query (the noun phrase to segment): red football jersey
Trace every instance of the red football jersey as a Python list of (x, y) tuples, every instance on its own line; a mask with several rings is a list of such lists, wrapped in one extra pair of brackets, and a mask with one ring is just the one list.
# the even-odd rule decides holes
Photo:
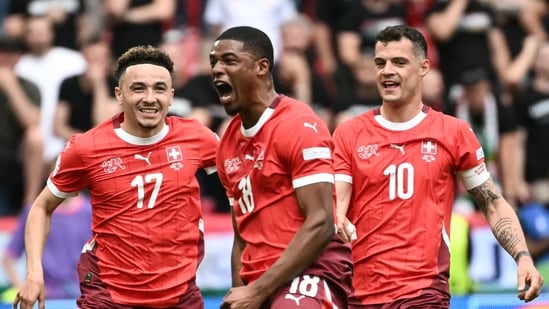
[(382, 118), (378, 108), (367, 112), (338, 126), (334, 133), (335, 151), (334, 156), (336, 180), (352, 183), (352, 193), (348, 214), (350, 221), (356, 225), (358, 238), (353, 244), (352, 252), (355, 268), (353, 282), (357, 298), (364, 304), (378, 304), (419, 295), (421, 289), (432, 287), (448, 294), (449, 258), (449, 240), (450, 222), (456, 184), (456, 172), (470, 169), (483, 164), (484, 154), (476, 136), (465, 122), (425, 107), (418, 116), (406, 123), (392, 123)]
[(48, 181), (48, 187), (57, 197), (65, 197), (87, 187), (90, 194), (93, 214), (92, 231), (96, 238), (97, 254), (101, 279), (116, 303), (144, 306), (168, 307), (175, 304), (187, 289), (187, 284), (194, 281), (197, 268), (203, 257), (203, 231), (199, 187), (195, 175), (198, 169), (203, 168), (210, 173), (215, 172), (215, 153), (218, 141), (217, 135), (196, 121), (175, 117), (168, 117), (164, 129), (152, 138), (140, 138), (129, 135), (119, 127), (124, 118), (122, 114), (85, 133), (74, 135), (61, 153)]
[[(333, 141), (327, 126), (306, 104), (284, 96), (279, 96), (275, 102), (265, 111), (256, 125), (246, 130), (242, 126), (240, 116), (235, 116), (222, 136), (217, 155), (218, 173), (230, 199), (235, 214), (238, 231), (247, 244), (241, 257), (242, 265), (240, 275), (244, 282), (249, 283), (257, 279), (278, 259), (296, 233), (301, 227), (305, 219), (300, 209), (295, 192), (296, 188), (319, 182), (334, 182), (333, 164), (332, 159)], [(323, 253), (304, 273), (318, 275), (330, 279), (342, 281), (352, 267), (350, 263), (350, 248), (344, 244), (333, 240)]]

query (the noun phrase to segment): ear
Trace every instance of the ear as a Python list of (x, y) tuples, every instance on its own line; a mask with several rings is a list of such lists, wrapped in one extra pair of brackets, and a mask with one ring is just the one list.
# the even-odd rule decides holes
[(261, 59), (257, 61), (256, 65), (257, 65), (256, 69), (258, 74), (261, 75), (269, 74), (270, 73), (269, 70), (270, 62), (269, 60), (265, 58), (261, 58)]
[(114, 88), (114, 92), (117, 103), (120, 105), (122, 104), (122, 96), (121, 91), (119, 86), (117, 86)]
[(430, 68), (430, 61), (427, 59), (423, 59), (420, 64), (420, 73), (421, 77), (424, 77), (428, 72)]

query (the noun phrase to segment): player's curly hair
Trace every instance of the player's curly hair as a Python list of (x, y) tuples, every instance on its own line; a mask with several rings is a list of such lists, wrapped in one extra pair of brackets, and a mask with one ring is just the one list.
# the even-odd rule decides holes
[(166, 52), (159, 48), (149, 45), (136, 46), (129, 49), (118, 58), (114, 71), (114, 76), (118, 81), (127, 68), (130, 66), (141, 64), (151, 64), (161, 66), (167, 69), (173, 77), (174, 69), (173, 62)]
[(235, 40), (243, 43), (244, 49), (261, 58), (266, 58), (269, 62), (269, 71), (272, 72), (274, 61), (274, 53), (272, 44), (268, 36), (262, 30), (248, 26), (238, 26), (227, 29), (216, 38), (216, 41), (221, 40)]

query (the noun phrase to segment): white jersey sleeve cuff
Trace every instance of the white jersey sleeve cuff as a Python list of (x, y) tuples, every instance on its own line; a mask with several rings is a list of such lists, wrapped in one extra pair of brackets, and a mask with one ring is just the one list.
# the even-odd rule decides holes
[(297, 188), (305, 186), (310, 184), (322, 182), (328, 182), (333, 184), (334, 182), (334, 175), (329, 173), (318, 173), (320, 174), (316, 174), (303, 177), (294, 179), (292, 182), (294, 189)]
[(72, 197), (78, 195), (78, 192), (71, 192), (69, 193), (60, 191), (51, 180), (49, 177), (47, 181), (47, 185), (48, 189), (52, 192), (52, 194), (59, 198), (65, 199), (69, 197)]
[(204, 168), (204, 172), (205, 171), (207, 175), (210, 175), (216, 172), (217, 172), (217, 167), (215, 166), (210, 166), (212, 167), (208, 167)]
[(338, 182), (344, 182), (352, 184), (353, 183), (353, 179), (352, 176), (344, 174), (335, 174), (335, 181)]

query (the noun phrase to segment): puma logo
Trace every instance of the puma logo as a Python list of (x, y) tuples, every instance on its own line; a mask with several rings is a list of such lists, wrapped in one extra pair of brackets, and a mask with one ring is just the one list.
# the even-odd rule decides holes
[(149, 152), (146, 157), (140, 154), (136, 154), (134, 155), (134, 159), (138, 160), (142, 160), (146, 162), (149, 166), (151, 166), (150, 157), (150, 156), (152, 152)]
[(291, 294), (287, 293), (285, 296), (285, 299), (289, 299), (295, 301), (296, 305), (299, 306), (300, 306), (300, 300), (306, 297), (302, 295), (300, 295), (297, 297)]
[(398, 149), (403, 155), (405, 154), (404, 147), (405, 145), (404, 144), (400, 145), (396, 144), (390, 144), (390, 148)]
[(317, 134), (318, 132), (317, 128), (316, 125), (317, 127), (317, 122), (316, 122), (313, 124), (306, 122), (304, 122), (304, 127), (310, 128), (313, 129)]

